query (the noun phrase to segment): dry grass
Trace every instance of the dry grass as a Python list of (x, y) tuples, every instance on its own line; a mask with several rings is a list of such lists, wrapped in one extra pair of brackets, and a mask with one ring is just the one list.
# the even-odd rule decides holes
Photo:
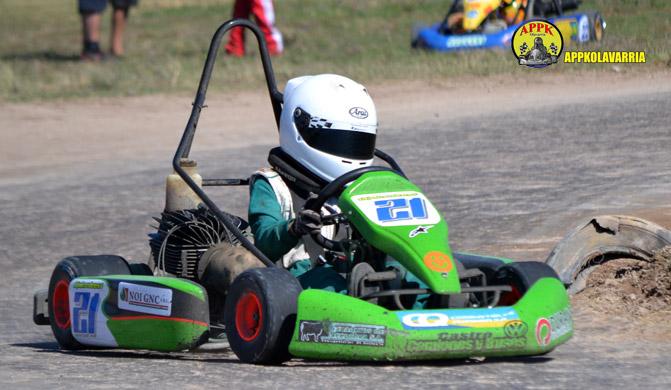
[[(0, 100), (14, 101), (93, 96), (117, 96), (154, 93), (193, 92), (199, 78), (206, 50), (214, 30), (231, 15), (232, 0), (142, 0), (139, 7), (132, 11), (127, 37), (127, 58), (95, 65), (77, 62), (80, 46), (80, 22), (75, 3), (49, 0), (0, 0)], [(410, 48), (411, 31), (415, 24), (428, 24), (439, 20), (447, 9), (446, 0), (374, 0), (366, 1), (344, 0), (284, 0), (276, 2), (277, 22), (285, 37), (286, 54), (273, 60), (279, 83), (296, 75), (326, 72), (341, 73), (366, 82), (415, 79), (438, 80), (465, 75), (509, 74), (513, 77), (524, 77), (530, 70), (515, 65), (510, 53), (505, 50), (448, 54), (418, 52)], [(663, 0), (587, 0), (584, 9), (600, 9), (609, 23), (606, 40), (597, 48), (607, 50), (635, 49), (648, 51), (649, 64), (621, 66), (623, 71), (638, 71), (666, 66), (671, 57), (671, 2)], [(228, 58), (218, 63), (211, 90), (255, 88), (264, 84), (257, 56), (243, 59)], [(597, 69), (612, 69), (607, 65), (557, 66), (544, 71), (557, 72), (572, 72)], [(106, 15), (103, 36), (108, 37), (108, 21)]]

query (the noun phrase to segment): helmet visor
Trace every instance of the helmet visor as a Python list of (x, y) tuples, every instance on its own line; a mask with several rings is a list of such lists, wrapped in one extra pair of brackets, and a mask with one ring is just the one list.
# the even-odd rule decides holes
[(322, 152), (348, 159), (363, 160), (372, 159), (374, 155), (376, 134), (355, 130), (344, 130), (333, 128), (333, 123), (323, 119), (311, 116), (310, 114), (298, 108), (294, 114), (294, 121), (300, 135), (309, 146)]

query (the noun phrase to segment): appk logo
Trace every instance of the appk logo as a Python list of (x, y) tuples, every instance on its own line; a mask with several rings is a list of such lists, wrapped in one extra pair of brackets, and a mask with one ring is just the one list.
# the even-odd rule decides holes
[(557, 63), (564, 46), (563, 36), (558, 28), (553, 24), (545, 20), (530, 20), (517, 28), (512, 38), (512, 50), (520, 65), (537, 68), (542, 68)]

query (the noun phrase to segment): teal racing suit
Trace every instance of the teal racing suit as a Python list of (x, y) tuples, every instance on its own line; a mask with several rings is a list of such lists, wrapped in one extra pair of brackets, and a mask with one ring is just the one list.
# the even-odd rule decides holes
[[(288, 229), (290, 221), (283, 218), (280, 205), (272, 187), (264, 177), (257, 177), (250, 186), (250, 199), (248, 213), (249, 222), (254, 238), (255, 245), (272, 261), (276, 262), (297, 244), (300, 239), (290, 234)], [(303, 288), (314, 288), (345, 293), (347, 289), (346, 280), (329, 265), (312, 268), (310, 259), (306, 258), (292, 264), (288, 269), (299, 281)]]
[[(248, 211), (249, 222), (254, 238), (255, 246), (260, 250), (272, 261), (277, 262), (299, 242), (298, 238), (289, 233), (289, 226), (290, 220), (283, 218), (280, 204), (270, 183), (264, 177), (259, 176), (250, 184), (250, 199)], [(293, 264), (287, 268), (299, 281), (304, 289), (314, 288), (343, 293), (347, 293), (347, 284), (345, 279), (331, 266), (327, 264), (322, 266), (312, 267), (312, 263), (308, 257)], [(425, 284), (394, 260), (387, 260), (387, 265), (398, 269), (403, 274), (403, 283), (405, 288), (428, 288)], [(416, 309), (423, 308), (429, 295), (419, 296), (412, 306)]]

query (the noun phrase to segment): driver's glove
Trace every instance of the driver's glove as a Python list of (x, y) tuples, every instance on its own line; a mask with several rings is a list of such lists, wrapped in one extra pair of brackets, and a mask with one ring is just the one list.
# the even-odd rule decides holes
[(321, 231), (322, 226), (322, 219), (320, 213), (309, 209), (305, 209), (298, 212), (294, 220), (290, 224), (288, 229), (290, 234), (299, 238), (306, 234), (310, 234)]

